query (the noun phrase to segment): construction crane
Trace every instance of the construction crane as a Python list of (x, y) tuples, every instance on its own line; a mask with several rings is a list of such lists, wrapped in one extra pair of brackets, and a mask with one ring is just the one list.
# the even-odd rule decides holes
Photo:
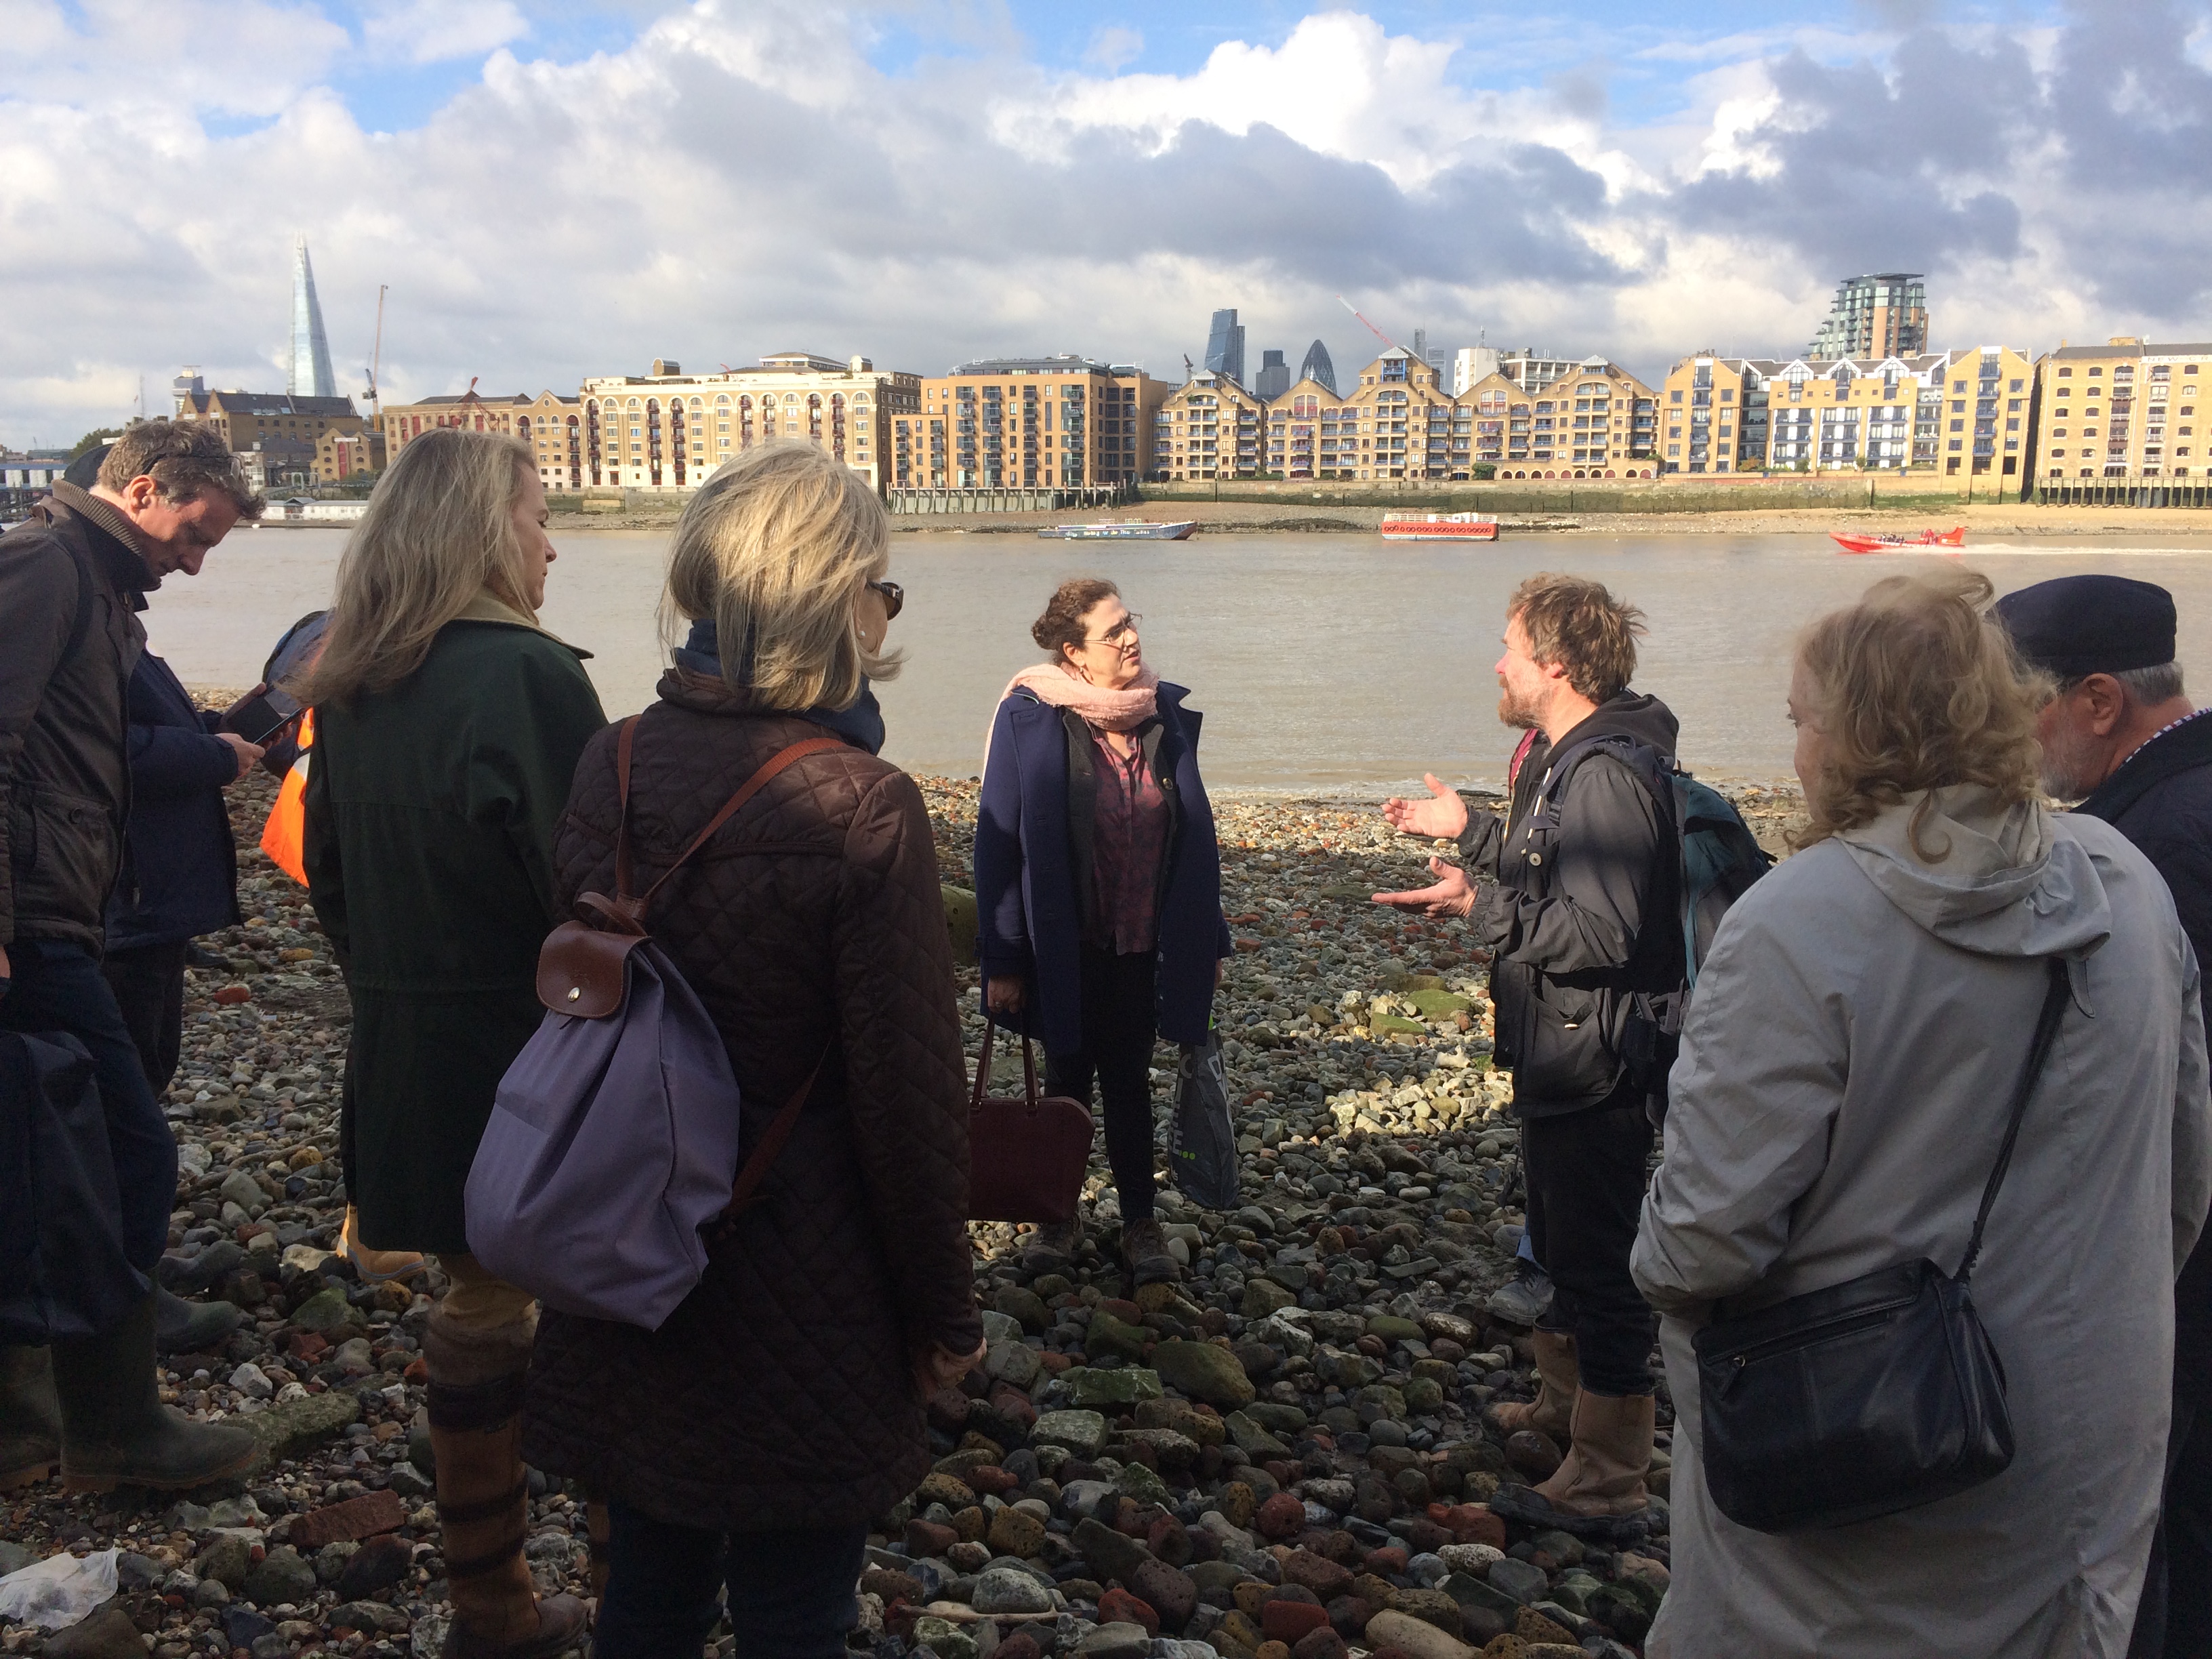
[(368, 369), (368, 382), (366, 395), (372, 405), (372, 423), (380, 424), (380, 386), (381, 326), (386, 297), (389, 285), (380, 284), (379, 296), (372, 363)]
[(1340, 295), (1336, 296), (1340, 303), (1378, 338), (1388, 347), (1397, 349), (1396, 343), (1393, 341)]

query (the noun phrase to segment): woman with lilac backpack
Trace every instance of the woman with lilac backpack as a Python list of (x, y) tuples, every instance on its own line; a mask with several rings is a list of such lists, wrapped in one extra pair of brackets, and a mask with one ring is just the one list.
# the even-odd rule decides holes
[(636, 892), (649, 889), (745, 781), (789, 746), (829, 737), (842, 744), (792, 762), (723, 823), (648, 902), (642, 921), (720, 1031), (740, 1092), (741, 1158), (750, 1158), (788, 1101), (801, 1098), (794, 1126), (745, 1206), (713, 1236), (705, 1276), (656, 1329), (548, 1310), (531, 1371), (526, 1451), (535, 1467), (580, 1480), (611, 1501), (610, 1575), (593, 1633), (598, 1659), (696, 1659), (726, 1598), (738, 1655), (813, 1659), (843, 1654), (870, 1521), (890, 1510), (930, 1470), (924, 1396), (959, 1381), (982, 1351), (967, 1231), (967, 1083), (933, 830), (915, 782), (877, 755), (884, 728), (867, 682), (896, 671), (883, 641), (902, 595), (887, 580), (887, 515), (860, 476), (811, 444), (758, 447), (714, 474), (687, 508), (672, 546), (664, 611), (681, 643), (657, 697), (630, 729), (627, 804), (619, 786), (621, 731), (605, 732), (584, 753), (555, 848), (559, 909), (571, 915), (580, 894), (616, 892), (617, 834), (626, 819)]

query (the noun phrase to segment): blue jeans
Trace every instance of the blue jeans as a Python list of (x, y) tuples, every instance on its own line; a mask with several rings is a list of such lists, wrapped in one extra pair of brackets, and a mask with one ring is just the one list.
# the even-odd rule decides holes
[(19, 938), (6, 947), (13, 977), (0, 1000), (0, 1027), (27, 1035), (64, 1030), (82, 1042), (94, 1060), (121, 1208), (121, 1241), (132, 1267), (150, 1275), (164, 1249), (177, 1188), (177, 1144), (149, 1085), (140, 1054), (113, 992), (94, 955), (82, 945), (60, 941)]
[(866, 1524), (841, 1528), (728, 1534), (659, 1522), (617, 1501), (611, 1503), (610, 1576), (593, 1631), (595, 1659), (696, 1659), (720, 1614), (720, 1595), (726, 1585), (737, 1659), (843, 1659), (846, 1633), (859, 1620), (855, 1586), (864, 1560)]

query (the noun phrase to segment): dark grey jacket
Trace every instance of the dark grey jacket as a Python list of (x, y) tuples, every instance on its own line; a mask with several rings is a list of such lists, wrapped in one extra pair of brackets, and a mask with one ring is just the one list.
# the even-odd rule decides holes
[(127, 686), (146, 636), (136, 614), (160, 579), (148, 568), (118, 511), (65, 482), (21, 526), (0, 538), (0, 610), (7, 641), (0, 653), (0, 946), (21, 937), (69, 941), (100, 951), (104, 908), (116, 877), (130, 799)]
[(1554, 745), (1533, 747), (1516, 780), (1510, 817), (1473, 817), (1460, 844), (1481, 890), (1469, 927), (1476, 941), (1492, 950), (1496, 1063), (1515, 1073), (1515, 1111), (1523, 1117), (1555, 1115), (1604, 1103), (1632, 1079), (1622, 1042), (1635, 997), (1678, 990), (1682, 971), (1677, 912), (1679, 871), (1672, 826), (1646, 782), (1617, 756), (1601, 749), (1574, 765), (1559, 797), (1556, 826), (1539, 810), (1552, 778), (1552, 759), (1599, 735), (1629, 738), (1672, 758), (1678, 722), (1657, 699), (1624, 692), (1609, 700)]

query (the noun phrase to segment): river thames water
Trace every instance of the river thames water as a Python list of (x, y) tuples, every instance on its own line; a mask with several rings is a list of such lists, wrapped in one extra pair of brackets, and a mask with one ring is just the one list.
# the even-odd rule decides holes
[[(1528, 573), (1564, 569), (1601, 580), (1645, 609), (1651, 625), (1636, 685), (1664, 698), (1681, 718), (1683, 762), (1716, 779), (1788, 779), (1792, 738), (1783, 714), (1791, 641), (1802, 624), (1909, 559), (1839, 556), (1825, 535), (1511, 536), (1487, 547), (1424, 547), (1352, 534), (1202, 535), (1186, 543), (1123, 545), (1046, 542), (1028, 535), (931, 532), (894, 536), (891, 574), (907, 593), (891, 641), (907, 652), (904, 673), (879, 690), (890, 730), (885, 756), (915, 773), (974, 774), (991, 710), (1010, 676), (1038, 656), (1027, 631), (1055, 582), (1079, 573), (1109, 576), (1143, 618), (1146, 658), (1206, 715), (1200, 757), (1212, 787), (1375, 795), (1435, 770), (1453, 782), (1498, 784), (1514, 738), (1496, 722), (1494, 675), (1505, 596)], [(345, 532), (276, 528), (238, 533), (213, 552), (200, 578), (171, 577), (145, 617), (152, 645), (190, 685), (246, 687), (286, 625), (325, 603)], [(644, 532), (557, 535), (544, 623), (594, 656), (587, 665), (611, 717), (642, 708), (665, 660), (654, 617), (668, 536)], [(1990, 542), (1965, 555), (2003, 591), (2066, 573), (2103, 570), (2158, 582), (2174, 592), (2183, 620), (2179, 651), (2193, 691), (2212, 689), (2212, 538), (2164, 535), (2148, 514), (2138, 534)]]

